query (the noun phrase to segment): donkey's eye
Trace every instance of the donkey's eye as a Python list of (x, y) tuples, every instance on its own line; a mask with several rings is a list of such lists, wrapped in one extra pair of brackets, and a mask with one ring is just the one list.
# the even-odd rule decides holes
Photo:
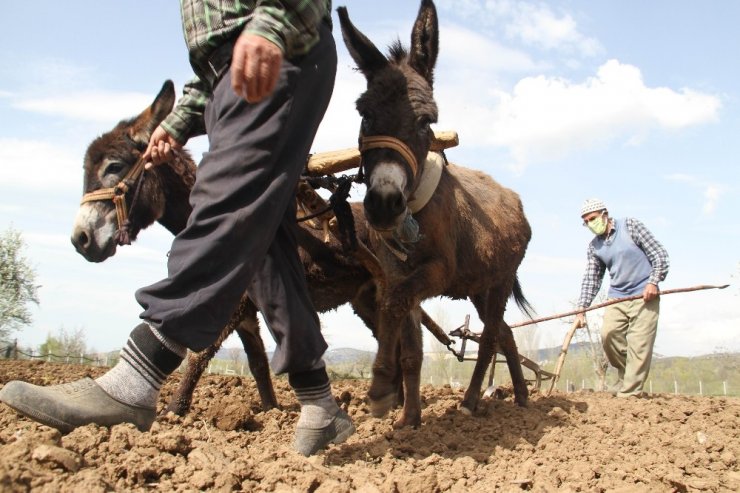
[(423, 116), (418, 118), (416, 123), (417, 127), (417, 132), (421, 134), (427, 133), (431, 131), (431, 119), (427, 117)]
[(362, 118), (361, 125), (361, 130), (363, 134), (368, 134), (372, 131), (373, 119), (372, 117), (368, 115), (364, 115)]
[(105, 167), (104, 175), (117, 175), (123, 171), (125, 164), (119, 161), (112, 161)]

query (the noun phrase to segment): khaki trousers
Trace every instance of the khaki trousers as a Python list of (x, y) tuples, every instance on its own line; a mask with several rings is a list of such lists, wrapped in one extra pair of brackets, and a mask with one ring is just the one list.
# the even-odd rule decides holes
[(646, 303), (641, 299), (614, 304), (605, 309), (603, 324), (601, 332), (603, 347), (610, 364), (617, 369), (621, 388), (618, 387), (617, 397), (625, 397), (641, 393), (649, 373), (657, 327), (659, 312), (659, 297)]

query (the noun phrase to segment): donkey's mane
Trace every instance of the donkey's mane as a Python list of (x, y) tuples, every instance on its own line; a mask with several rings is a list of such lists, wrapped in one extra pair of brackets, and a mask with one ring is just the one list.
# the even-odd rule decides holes
[(403, 45), (399, 38), (388, 47), (389, 53), (389, 59), (395, 63), (399, 64), (408, 57), (408, 50)]

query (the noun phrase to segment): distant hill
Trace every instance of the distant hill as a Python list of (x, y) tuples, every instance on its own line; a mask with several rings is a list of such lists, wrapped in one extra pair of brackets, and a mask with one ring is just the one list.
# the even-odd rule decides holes
[[(664, 356), (654, 352), (653, 366), (670, 366), (678, 362), (692, 362), (720, 363), (727, 365), (728, 361), (740, 366), (740, 353), (716, 353), (692, 357), (682, 356)], [(328, 365), (342, 365), (374, 358), (376, 352), (349, 348), (332, 348), (325, 353), (325, 360)], [(560, 354), (561, 346), (538, 349), (535, 358), (529, 358), (541, 364), (557, 360)], [(242, 348), (236, 347), (232, 348), (221, 348), (216, 354), (215, 359), (232, 360), (236, 357), (238, 362), (246, 362), (247, 358)], [(588, 344), (584, 342), (577, 342), (569, 346), (567, 358), (573, 358), (588, 353)], [(473, 345), (467, 351), (477, 351), (477, 346)], [(268, 360), (272, 357), (273, 352), (267, 352)]]
[[(329, 365), (334, 365), (351, 363), (368, 358), (374, 358), (376, 352), (367, 351), (351, 348), (328, 349), (324, 356), (325, 361)], [(247, 362), (247, 356), (241, 348), (222, 348), (215, 354), (215, 359), (232, 360), (236, 357), (238, 362)], [(273, 351), (267, 352), (268, 360), (272, 359)]]

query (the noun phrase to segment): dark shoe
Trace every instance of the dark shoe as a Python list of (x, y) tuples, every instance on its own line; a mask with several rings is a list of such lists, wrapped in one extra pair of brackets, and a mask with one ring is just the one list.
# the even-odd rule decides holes
[(342, 443), (355, 432), (355, 428), (348, 414), (344, 411), (340, 409), (329, 425), (321, 429), (297, 428), (296, 430), (294, 447), (297, 451), (305, 456), (309, 456), (324, 448), (330, 443), (338, 444)]
[(92, 379), (87, 378), (66, 384), (43, 387), (19, 381), (8, 382), (0, 391), (0, 400), (23, 415), (36, 421), (66, 433), (77, 427), (93, 423), (103, 426), (110, 426), (122, 423), (133, 423), (141, 431), (149, 430), (155, 418), (155, 409), (139, 407), (125, 404), (111, 397)]

